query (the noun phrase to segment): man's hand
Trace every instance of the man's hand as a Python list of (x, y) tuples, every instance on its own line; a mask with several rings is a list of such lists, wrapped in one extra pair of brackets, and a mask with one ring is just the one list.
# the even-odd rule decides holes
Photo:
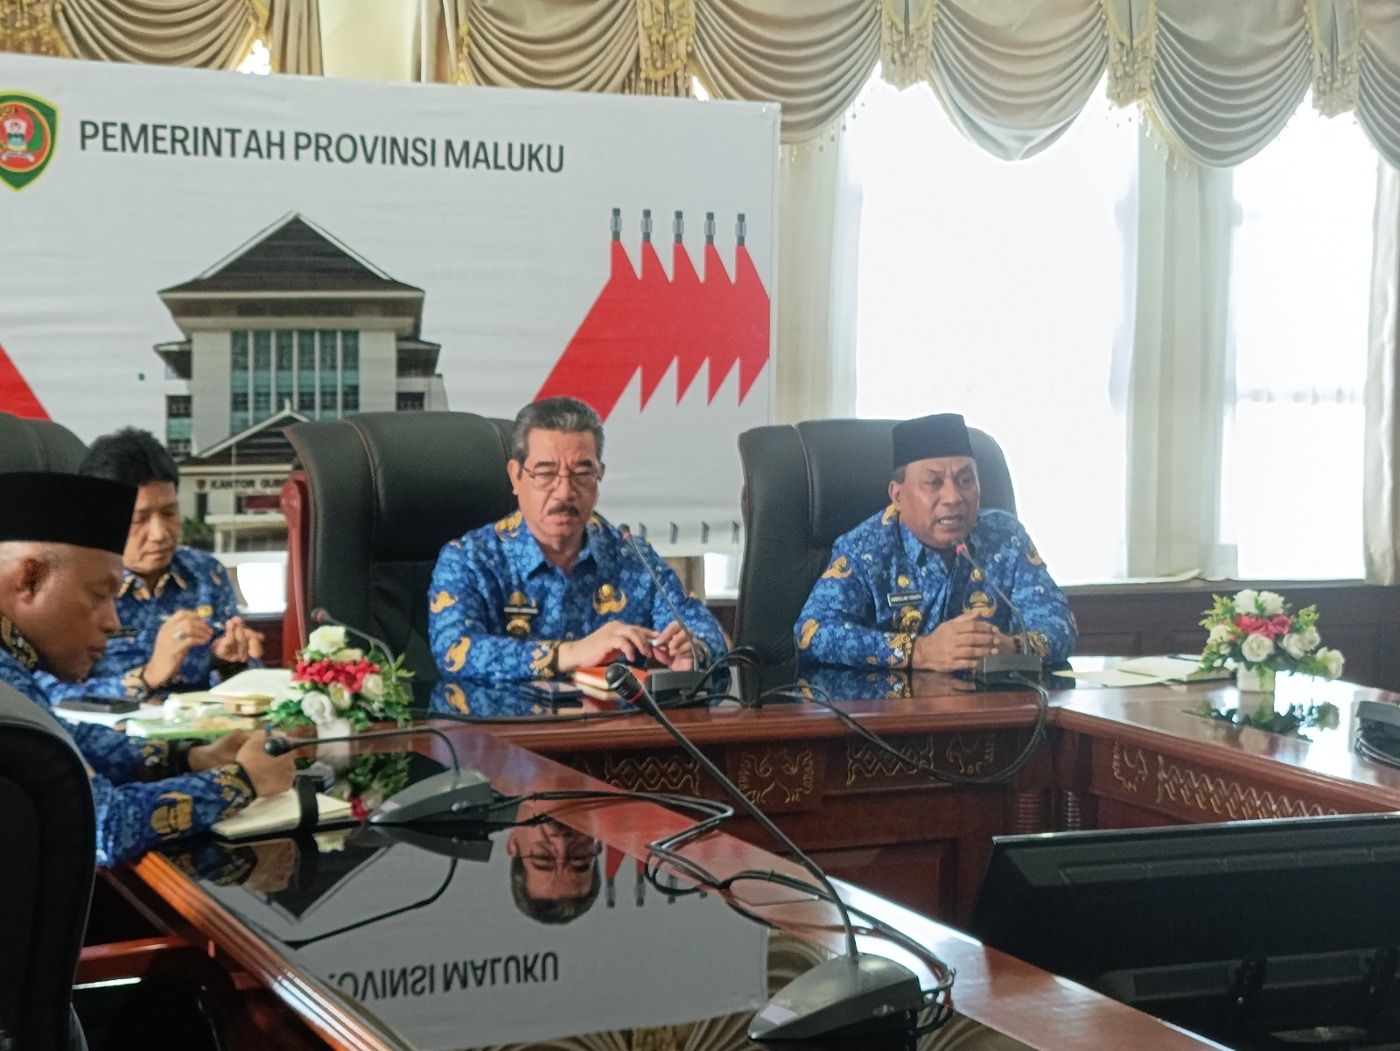
[(630, 662), (653, 655), (650, 641), (655, 634), (650, 628), (612, 620), (581, 640), (559, 644), (557, 669), (561, 672), (568, 672), (579, 668), (605, 664), (621, 656)]
[(913, 667), (945, 672), (973, 669), (983, 656), (1014, 651), (1014, 640), (986, 621), (975, 611), (970, 611), (937, 626), (930, 634), (918, 638), (914, 644)]
[(211, 652), (216, 659), (231, 664), (245, 664), (252, 660), (261, 660), (263, 652), (263, 635), (246, 626), (241, 617), (235, 616), (227, 622), (225, 633), (212, 643)]
[(208, 643), (212, 637), (212, 631), (207, 623), (193, 610), (180, 610), (165, 620), (157, 634), (151, 656), (145, 666), (143, 677), (148, 686), (153, 688), (166, 684), (176, 677), (184, 660), (190, 649)]
[(190, 749), (187, 756), (189, 769), (193, 772), (216, 768), (237, 761), (238, 753), (250, 736), (247, 731), (234, 731), (209, 744), (196, 746)]
[(652, 657), (657, 663), (673, 670), (692, 670), (696, 665), (690, 641), (683, 627), (677, 621), (673, 621), (653, 640)]
[(245, 770), (259, 798), (278, 794), (291, 788), (295, 771), (295, 759), (291, 753), (276, 757), (267, 755), (264, 750), (264, 744), (267, 739), (267, 731), (259, 730), (247, 736), (237, 751), (235, 759)]

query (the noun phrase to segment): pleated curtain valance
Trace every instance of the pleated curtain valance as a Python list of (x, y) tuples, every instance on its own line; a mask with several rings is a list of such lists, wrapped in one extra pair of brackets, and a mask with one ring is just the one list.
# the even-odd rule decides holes
[(1137, 102), (1172, 145), (1207, 165), (1231, 166), (1251, 157), (1277, 134), (1311, 86), (1314, 105), (1329, 116), (1353, 110), (1373, 143), (1392, 165), (1400, 165), (1400, 3), (1391, 0), (976, 0), (426, 0), (441, 27), (453, 77), (463, 83), (688, 94), (691, 73), (717, 98), (777, 100), (783, 105), (783, 141), (798, 142), (819, 136), (843, 116), (878, 63), (883, 77), (900, 88), (927, 81), (964, 135), (1008, 161), (1033, 155), (1062, 135), (1106, 75), (1110, 99), (1121, 106)]
[(98, 60), (222, 69), (233, 69), (247, 56), (254, 41), (261, 38), (269, 48), (274, 71), (319, 75), (321, 71), (321, 46), (317, 0), (0, 0), (0, 51)]

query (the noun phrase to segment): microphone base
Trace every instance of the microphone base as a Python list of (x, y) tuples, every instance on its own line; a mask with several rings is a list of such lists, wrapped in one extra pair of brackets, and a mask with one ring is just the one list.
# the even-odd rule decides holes
[(404, 825), (416, 822), (479, 821), (508, 822), (514, 820), (514, 809), (495, 807), (499, 798), (486, 778), (475, 770), (463, 768), (457, 772), (446, 771), (410, 785), (384, 802), (369, 815), (368, 822), (373, 825)]
[(780, 1041), (836, 1038), (904, 1032), (912, 1029), (925, 1002), (918, 977), (906, 967), (884, 957), (862, 954), (854, 958), (840, 957), (821, 964), (799, 976), (777, 993), (750, 1021), (748, 1038), (755, 1041)]
[(660, 703), (677, 700), (698, 688), (705, 679), (705, 673), (701, 671), (675, 671), (667, 669), (654, 669), (648, 672), (647, 686), (655, 700)]
[(1040, 681), (1044, 674), (1044, 658), (1033, 654), (1014, 653), (1010, 654), (996, 654), (982, 658), (974, 670), (973, 678), (978, 685), (991, 687), (1018, 686), (1025, 685), (1020, 680)]

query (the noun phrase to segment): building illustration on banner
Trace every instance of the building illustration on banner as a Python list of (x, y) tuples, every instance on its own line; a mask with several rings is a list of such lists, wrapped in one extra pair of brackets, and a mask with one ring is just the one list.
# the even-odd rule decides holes
[(395, 279), (301, 215), (289, 213), (199, 275), (157, 293), (185, 338), (154, 345), (165, 366), (165, 443), (180, 464), (182, 515), (210, 527), (215, 552), (283, 550), (287, 531), (278, 504), (280, 489), (293, 465), (293, 450), (281, 430), (294, 422), (337, 419), (357, 412), (442, 410), (448, 407), (443, 378), (437, 371), (441, 346), (420, 338), (425, 291)]
[(684, 243), (684, 214), (674, 211), (671, 277), (667, 275), (652, 239), (653, 227), (651, 209), (642, 210), (641, 272), (633, 265), (621, 241), (621, 209), (611, 209), (610, 277), (536, 395), (536, 399), (568, 394), (590, 403), (606, 422), (637, 372), (641, 371), (641, 411), (645, 410), (673, 362), (677, 368), (675, 403), (680, 403), (708, 361), (708, 401), (712, 403), (733, 368), (739, 370), (738, 401), (744, 403), (770, 356), (770, 301), (746, 245), (746, 217), (740, 212), (736, 220), (734, 277), (728, 274), (716, 246), (714, 212), (705, 212), (703, 277), (698, 274)]

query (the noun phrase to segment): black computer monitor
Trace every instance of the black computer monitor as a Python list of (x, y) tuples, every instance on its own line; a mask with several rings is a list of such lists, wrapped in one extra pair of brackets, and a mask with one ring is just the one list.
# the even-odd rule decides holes
[(1400, 1036), (1400, 990), (1395, 979), (1400, 946), (1400, 814), (1253, 821), (1180, 827), (1003, 837), (995, 839), (971, 931), (985, 943), (1051, 972), (1081, 982), (1130, 1005), (1235, 1047), (1330, 1046), (1363, 1047)]

